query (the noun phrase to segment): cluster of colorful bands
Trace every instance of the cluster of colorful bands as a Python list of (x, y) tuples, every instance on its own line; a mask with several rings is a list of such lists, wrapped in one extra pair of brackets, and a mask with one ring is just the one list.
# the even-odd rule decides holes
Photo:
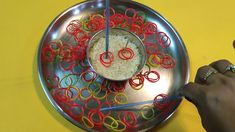
[[(142, 120), (150, 120), (162, 114), (165, 115), (169, 112), (176, 102), (171, 103), (171, 101), (156, 101), (160, 98), (167, 99), (167, 95), (163, 94), (156, 96), (154, 104), (152, 105), (145, 105), (141, 107), (140, 111), (126, 111), (128, 110), (114, 111), (110, 110), (104, 111), (100, 111), (100, 108), (109, 107), (128, 103), (128, 97), (125, 93), (126, 86), (128, 82), (133, 89), (138, 90), (142, 88), (146, 80), (152, 83), (157, 83), (160, 79), (160, 75), (156, 70), (152, 70), (152, 67), (159, 67), (167, 69), (171, 69), (175, 67), (176, 63), (174, 59), (168, 54), (161, 52), (160, 48), (164, 49), (169, 47), (171, 43), (170, 37), (168, 37), (166, 33), (159, 31), (156, 24), (148, 21), (146, 21), (146, 15), (142, 12), (128, 7), (124, 12), (118, 12), (114, 9), (110, 7), (110, 27), (115, 28), (113, 27), (123, 28), (132, 32), (139, 36), (141, 38), (145, 45), (148, 56), (147, 71), (141, 72), (128, 81), (115, 82), (107, 80), (97, 75), (90, 67), (86, 58), (86, 52), (87, 44), (92, 34), (105, 29), (105, 18), (103, 14), (93, 14), (86, 18), (83, 18), (79, 20), (72, 20), (68, 25), (66, 29), (67, 34), (72, 38), (73, 42), (64, 42), (64, 40), (55, 40), (44, 45), (41, 56), (44, 77), (47, 84), (54, 99), (64, 112), (68, 114), (72, 118), (87, 128), (102, 131), (102, 130), (119, 131), (130, 131), (136, 129)], [(134, 55), (132, 49), (124, 48), (118, 52), (118, 55), (121, 59), (126, 60), (131, 59)], [(105, 52), (100, 55), (100, 60), (104, 66), (109, 67), (114, 59), (112, 53), (108, 53), (108, 59), (104, 59)], [(155, 34), (156, 43), (148, 42), (148, 37)], [(56, 70), (63, 71), (63, 75), (57, 74)], [(57, 67), (57, 69), (51, 69), (50, 66)]]

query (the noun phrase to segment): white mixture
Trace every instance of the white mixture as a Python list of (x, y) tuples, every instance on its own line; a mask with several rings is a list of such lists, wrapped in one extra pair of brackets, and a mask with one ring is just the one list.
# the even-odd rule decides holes
[[(105, 53), (105, 38), (101, 38), (94, 44), (93, 45), (90, 51), (90, 57), (93, 67), (98, 73), (107, 78), (115, 80), (120, 80), (128, 78), (131, 78), (138, 69), (139, 64), (140, 66), (141, 56), (138, 49), (136, 45), (129, 41), (129, 43), (128, 41), (128, 38), (126, 38), (123, 36), (114, 35), (110, 35), (109, 38), (109, 51), (113, 54), (114, 58), (114, 59), (110, 67), (104, 67), (100, 61), (100, 53), (101, 55), (104, 51)], [(118, 55), (118, 51), (122, 49), (126, 46), (127, 43), (128, 42), (127, 47), (132, 49), (134, 53), (134, 57), (132, 59), (126, 60), (121, 59)]]

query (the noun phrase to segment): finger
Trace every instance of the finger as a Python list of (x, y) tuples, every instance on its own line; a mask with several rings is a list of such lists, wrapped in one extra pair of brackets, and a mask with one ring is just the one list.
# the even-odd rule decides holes
[(233, 71), (227, 70), (226, 69), (228, 66), (233, 65), (232, 63), (227, 60), (220, 60), (215, 62), (214, 62), (209, 65), (214, 68), (219, 72), (229, 77), (234, 77), (235, 79), (235, 73), (231, 72)]
[(203, 66), (199, 68), (196, 75), (195, 80), (196, 83), (203, 84), (208, 84), (208, 85), (213, 83), (218, 82), (220, 81), (220, 77), (218, 76), (217, 71), (213, 68), (209, 66)]
[(185, 97), (185, 98), (191, 102), (196, 105), (200, 105), (199, 104), (200, 97), (203, 95), (201, 95), (204, 88), (204, 86), (197, 83), (194, 83), (190, 82), (181, 89), (180, 90), (180, 95)]

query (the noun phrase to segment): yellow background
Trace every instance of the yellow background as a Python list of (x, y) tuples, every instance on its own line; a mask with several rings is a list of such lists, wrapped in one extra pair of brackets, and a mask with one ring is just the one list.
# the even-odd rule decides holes
[[(47, 27), (54, 18), (64, 10), (81, 1), (79, 0), (0, 0), (0, 91), (0, 131), (3, 132), (61, 132), (80, 131), (82, 130), (72, 125), (55, 111), (46, 98), (37, 79), (36, 59), (35, 57), (40, 40)], [(226, 58), (235, 64), (235, 52), (232, 47), (232, 43), (235, 38), (235, 0), (225, 0), (221, 1), (217, 0), (137, 0), (137, 1), (153, 8), (171, 22), (180, 34), (186, 45), (189, 55), (191, 63), (191, 76), (190, 80), (193, 81), (197, 70), (201, 65), (205, 65), (217, 59)], [(195, 107), (190, 103), (184, 100), (174, 116), (161, 127), (154, 131), (169, 132), (174, 131), (191, 132), (197, 131), (198, 132), (204, 131), (201, 125), (199, 116)]]

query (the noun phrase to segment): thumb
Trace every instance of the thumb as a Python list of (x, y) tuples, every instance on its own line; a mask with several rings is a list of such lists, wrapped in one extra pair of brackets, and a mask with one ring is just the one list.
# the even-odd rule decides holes
[(202, 88), (203, 86), (197, 83), (193, 83), (191, 82), (189, 83), (184, 86), (184, 87), (179, 90), (179, 94), (180, 96), (184, 96), (187, 100), (193, 103), (193, 104), (197, 106), (199, 103), (200, 97), (202, 92)]

